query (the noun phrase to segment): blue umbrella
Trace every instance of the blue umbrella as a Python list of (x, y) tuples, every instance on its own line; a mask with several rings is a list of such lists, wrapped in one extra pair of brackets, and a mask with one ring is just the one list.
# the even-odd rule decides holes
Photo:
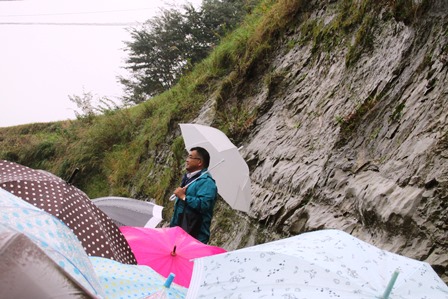
[(108, 299), (143, 298), (150, 298), (161, 293), (169, 299), (180, 299), (185, 298), (187, 289), (173, 283), (171, 278), (167, 280), (161, 275), (148, 266), (142, 265), (135, 265), (123, 264), (119, 262), (99, 257), (90, 257), (93, 266)]

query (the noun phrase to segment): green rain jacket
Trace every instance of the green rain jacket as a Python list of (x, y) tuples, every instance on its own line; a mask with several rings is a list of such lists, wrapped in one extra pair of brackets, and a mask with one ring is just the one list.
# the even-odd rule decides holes
[[(179, 214), (183, 213), (183, 212), (186, 207), (188, 213), (189, 210), (193, 210), (200, 213), (203, 219), (197, 239), (206, 244), (208, 243), (210, 236), (210, 228), (213, 211), (217, 196), (217, 189), (215, 181), (209, 173), (205, 173), (190, 185), (187, 187), (186, 194), (186, 201), (176, 198), (173, 215), (170, 222), (170, 227), (178, 226), (179, 220)], [(207, 170), (208, 169), (202, 169), (201, 174)]]

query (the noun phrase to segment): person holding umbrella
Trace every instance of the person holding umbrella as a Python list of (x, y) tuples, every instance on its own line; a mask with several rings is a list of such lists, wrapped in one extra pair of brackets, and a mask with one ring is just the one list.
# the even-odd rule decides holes
[(201, 147), (192, 147), (187, 158), (185, 167), (187, 172), (182, 179), (181, 186), (174, 191), (176, 198), (173, 215), (170, 223), (170, 227), (179, 226), (192, 236), (205, 244), (209, 242), (211, 220), (213, 216), (213, 211), (217, 195), (217, 189), (215, 181), (208, 171), (210, 160), (210, 156), (207, 150)]

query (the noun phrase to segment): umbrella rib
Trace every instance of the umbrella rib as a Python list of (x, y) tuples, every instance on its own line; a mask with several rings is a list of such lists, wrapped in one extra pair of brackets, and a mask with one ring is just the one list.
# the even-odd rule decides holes
[[(84, 271), (80, 271), (80, 270), (72, 261), (72, 260), (60, 252), (52, 248), (46, 248), (46, 250), (53, 252), (56, 254), (65, 258), (67, 262), (69, 262), (74, 268), (78, 270), (79, 273), (92, 288), (94, 290), (98, 293), (99, 293), (98, 290), (97, 291), (94, 285), (92, 285), (92, 284), (83, 272)], [(71, 276), (70, 273), (67, 273), (67, 275)], [(73, 276), (72, 279), (74, 279), (76, 280)]]

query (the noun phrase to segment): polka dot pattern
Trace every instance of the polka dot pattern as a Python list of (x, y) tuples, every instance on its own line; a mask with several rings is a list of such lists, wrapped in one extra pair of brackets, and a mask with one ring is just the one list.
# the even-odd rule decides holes
[(104, 298), (102, 288), (99, 280), (96, 276), (92, 264), (78, 239), (63, 222), (46, 212), (33, 206), (1, 188), (0, 189), (0, 207), (1, 211), (0, 222), (0, 232), (11, 230), (21, 233), (27, 237), (61, 268), (68, 277), (89, 292), (99, 298)]
[[(130, 265), (122, 264), (118, 262), (98, 257), (90, 257), (97, 276), (100, 280), (100, 282), (107, 299), (150, 298), (163, 298), (178, 299), (185, 298), (187, 289), (173, 283), (170, 288), (165, 288), (164, 285), (166, 279), (148, 266), (140, 265)], [(151, 297), (164, 292), (166, 297)]]
[(77, 188), (68, 184), (63, 180), (45, 171), (35, 170), (19, 164), (3, 160), (0, 163), (0, 187), (19, 197), (29, 203), (55, 216), (64, 222), (78, 238), (87, 254), (91, 256), (97, 256), (119, 261), (126, 264), (136, 264), (136, 260), (126, 240), (118, 228), (108, 216), (93, 204), (86, 194)]

